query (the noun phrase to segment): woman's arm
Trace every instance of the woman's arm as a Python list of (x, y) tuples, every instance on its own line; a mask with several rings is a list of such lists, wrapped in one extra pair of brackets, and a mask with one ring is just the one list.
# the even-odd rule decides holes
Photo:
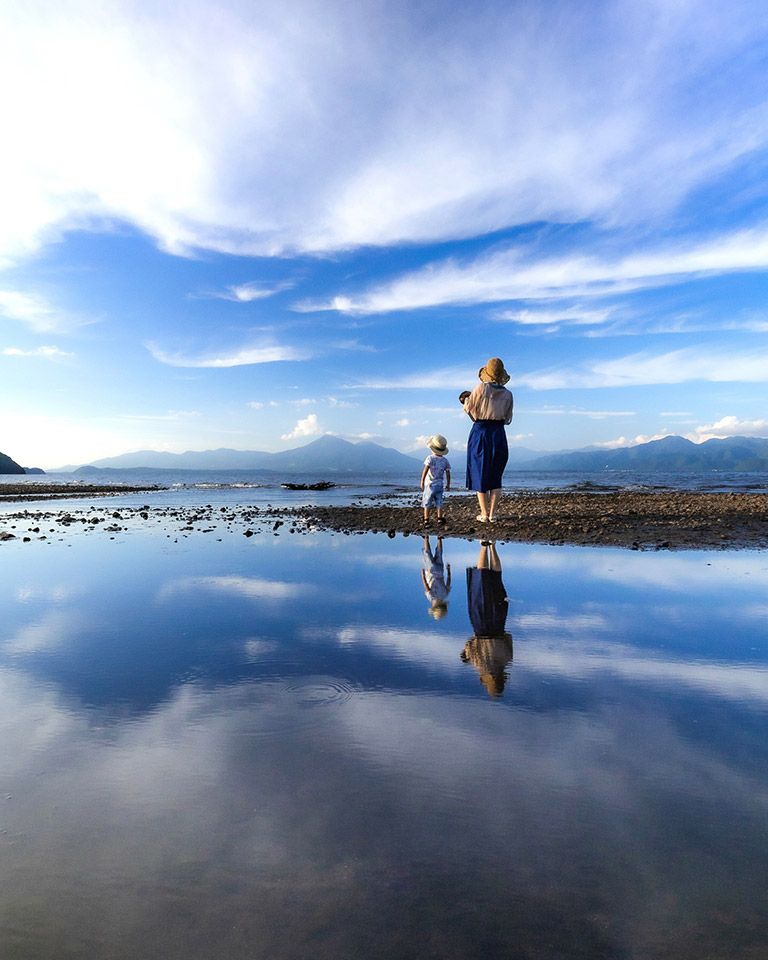
[(511, 392), (507, 391), (509, 394), (508, 409), (507, 413), (505, 417), (505, 424), (510, 424), (513, 418), (513, 414), (514, 404), (513, 396)]
[(474, 421), (477, 419), (478, 405), (482, 396), (483, 384), (480, 382), (463, 402), (463, 408), (470, 418)]

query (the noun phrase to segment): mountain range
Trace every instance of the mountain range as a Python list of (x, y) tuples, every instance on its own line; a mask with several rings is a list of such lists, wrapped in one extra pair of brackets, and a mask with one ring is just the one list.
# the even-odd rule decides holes
[(180, 454), (152, 451), (140, 451), (94, 461), (90, 464), (79, 467), (70, 466), (61, 468), (61, 472), (88, 472), (99, 469), (204, 470), (208, 471), (257, 470), (291, 473), (366, 473), (401, 474), (418, 470), (423, 460), (405, 455), (394, 449), (367, 442), (352, 443), (343, 439), (326, 435), (301, 447), (277, 453), (254, 451), (240, 451), (226, 448), (204, 451), (190, 451)]
[(524, 464), (520, 469), (555, 471), (583, 471), (620, 470), (679, 472), (732, 471), (768, 471), (768, 439), (760, 438), (732, 437), (720, 439), (714, 438), (699, 444), (679, 436), (668, 436), (663, 438), (634, 446), (610, 450), (590, 449), (540, 456)]
[[(88, 465), (62, 467), (59, 472), (91, 472), (99, 469), (206, 470), (267, 470), (272, 472), (327, 474), (357, 473), (402, 474), (418, 471), (424, 460), (371, 442), (352, 443), (337, 437), (324, 436), (301, 447), (278, 453), (222, 449), (175, 454), (155, 451), (140, 451), (95, 461)], [(609, 450), (592, 448), (546, 454), (521, 447), (510, 447), (509, 470), (575, 471), (632, 470), (645, 472), (768, 471), (768, 439), (739, 437), (712, 439), (699, 444), (678, 436), (670, 436), (642, 444)], [(458, 479), (463, 470), (464, 453), (458, 453), (453, 466)], [(9, 458), (5, 459), (18, 469), (7, 472), (24, 472)]]

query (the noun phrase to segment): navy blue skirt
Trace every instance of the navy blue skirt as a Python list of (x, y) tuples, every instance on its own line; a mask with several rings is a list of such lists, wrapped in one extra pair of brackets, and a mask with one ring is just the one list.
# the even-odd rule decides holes
[(508, 461), (508, 447), (504, 421), (497, 420), (479, 420), (474, 423), (469, 436), (467, 446), (467, 458), (466, 487), (471, 490), (485, 493), (501, 487), (503, 473)]
[(468, 610), (475, 636), (499, 638), (505, 635), (508, 606), (507, 595), (502, 581), (501, 572), (488, 569), (466, 568)]

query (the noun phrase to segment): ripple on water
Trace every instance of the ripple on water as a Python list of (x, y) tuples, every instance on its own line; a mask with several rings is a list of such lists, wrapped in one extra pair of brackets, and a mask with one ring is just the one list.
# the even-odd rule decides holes
[(281, 694), (304, 710), (308, 711), (315, 708), (337, 707), (343, 704), (362, 693), (360, 685), (344, 678), (329, 676), (311, 676), (287, 679), (281, 685)]

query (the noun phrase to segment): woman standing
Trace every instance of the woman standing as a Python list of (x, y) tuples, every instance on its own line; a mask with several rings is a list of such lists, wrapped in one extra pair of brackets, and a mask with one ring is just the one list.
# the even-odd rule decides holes
[(502, 477), (508, 458), (508, 449), (505, 426), (511, 422), (513, 415), (513, 394), (504, 386), (510, 379), (500, 358), (491, 358), (479, 372), (480, 382), (471, 393), (460, 395), (464, 409), (474, 422), (467, 444), (467, 464), (466, 487), (477, 492), (480, 509), (477, 519), (482, 522), (494, 522), (496, 507), (501, 493)]

